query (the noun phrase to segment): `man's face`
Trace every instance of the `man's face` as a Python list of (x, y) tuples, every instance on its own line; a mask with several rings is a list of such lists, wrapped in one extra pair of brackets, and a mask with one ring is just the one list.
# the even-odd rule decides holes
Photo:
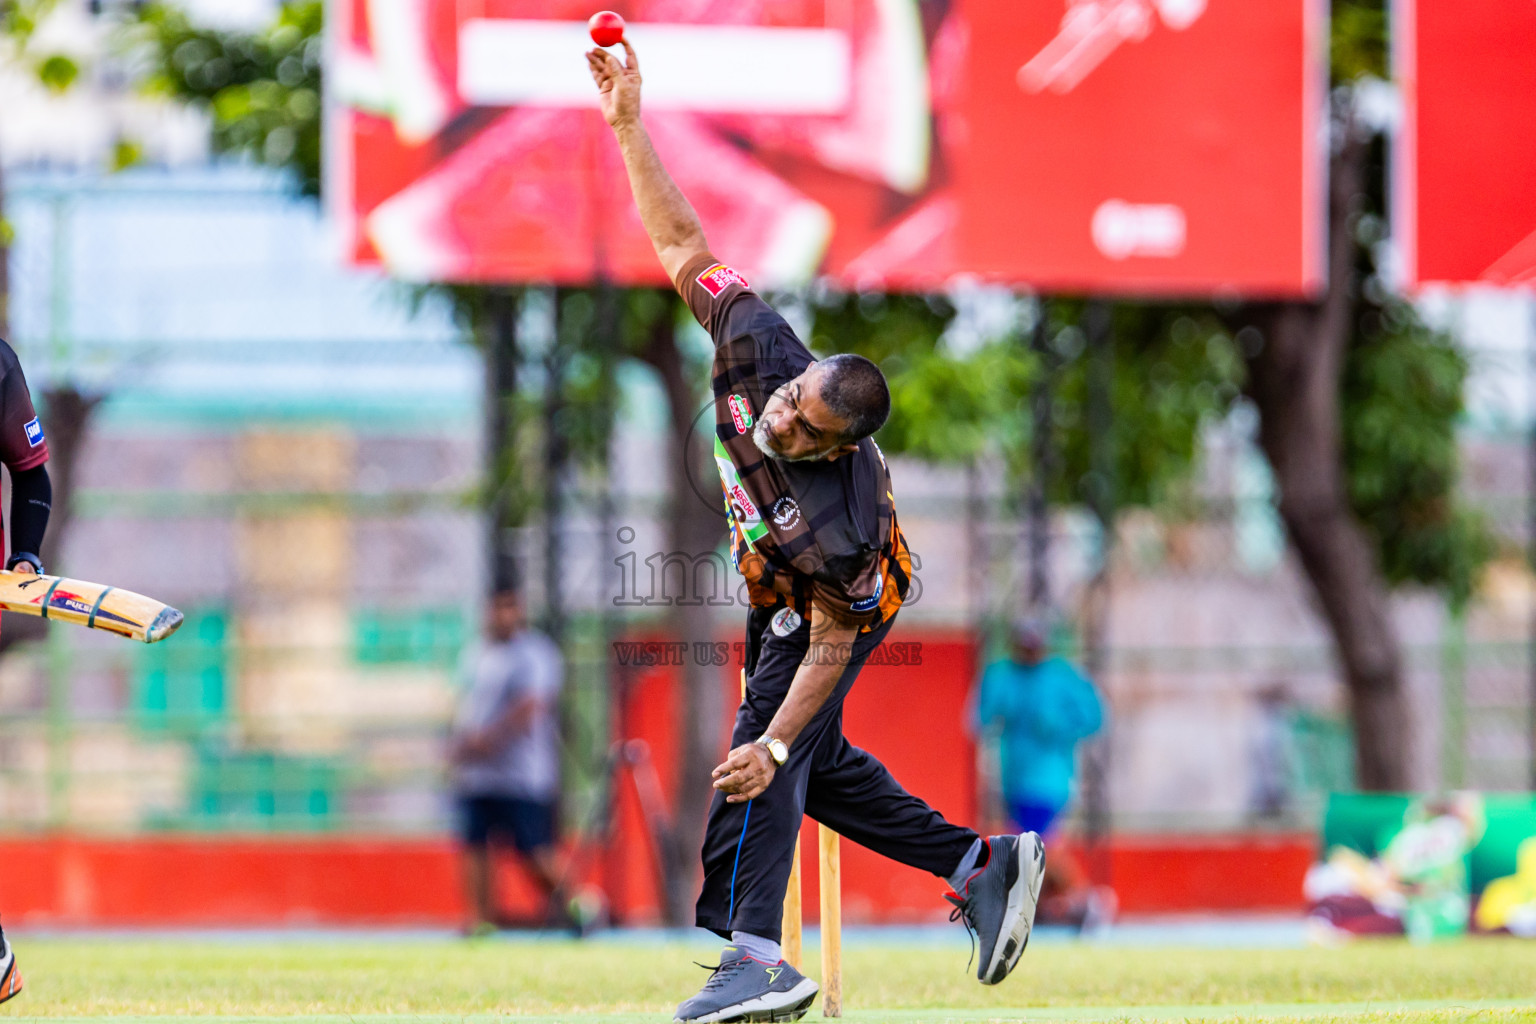
[(1021, 639), (1015, 638), (1012, 644), (1012, 660), (1018, 664), (1028, 666), (1038, 665), (1043, 660), (1045, 653), (1044, 646), (1036, 639), (1031, 637)]
[(847, 424), (833, 414), (821, 398), (822, 373), (818, 364), (814, 364), (803, 373), (776, 391), (768, 400), (753, 430), (753, 441), (769, 457), (786, 461), (813, 461), (845, 454), (856, 446), (843, 445), (842, 440)]
[(523, 626), (523, 613), (520, 600), (516, 595), (504, 593), (493, 595), (487, 610), (486, 632), (496, 641), (505, 641), (513, 637)]

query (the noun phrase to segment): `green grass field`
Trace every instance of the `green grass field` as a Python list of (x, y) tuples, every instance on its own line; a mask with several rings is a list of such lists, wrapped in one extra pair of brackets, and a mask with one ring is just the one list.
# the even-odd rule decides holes
[[(294, 1016), (434, 1022), (502, 1017), (585, 1022), (669, 1020), (676, 1003), (697, 989), (706, 974), (689, 961), (712, 959), (712, 946), (603, 942), (291, 941), (93, 940), (20, 938), (17, 951), (26, 987), (0, 1014), (14, 1018), (87, 1019), (114, 1017), (143, 1022), (202, 1016), (246, 1020)], [(1339, 949), (1171, 950), (1063, 944), (1034, 947), (1006, 983), (985, 989), (966, 973), (964, 950), (854, 947), (845, 956), (845, 1004), (848, 1020), (926, 1022), (1007, 1020), (1240, 1019), (1372, 1022), (1536, 1021), (1536, 945), (1515, 940), (1467, 940), (1426, 948), (1388, 940)], [(819, 1003), (805, 1020), (820, 1020)]]

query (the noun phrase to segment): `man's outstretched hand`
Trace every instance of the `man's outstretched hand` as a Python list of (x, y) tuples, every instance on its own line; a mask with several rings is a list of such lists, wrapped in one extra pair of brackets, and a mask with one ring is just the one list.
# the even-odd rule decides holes
[(594, 48), (586, 54), (592, 76), (599, 89), (600, 108), (606, 121), (615, 129), (638, 121), (640, 113), (641, 76), (637, 54), (627, 39), (621, 41), (626, 54), (626, 63), (622, 64), (604, 49)]

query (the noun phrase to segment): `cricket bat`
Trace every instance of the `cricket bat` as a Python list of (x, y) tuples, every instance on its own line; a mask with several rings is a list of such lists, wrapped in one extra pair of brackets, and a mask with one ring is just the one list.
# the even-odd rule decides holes
[(156, 642), (172, 634), (183, 623), (183, 613), (159, 601), (127, 590), (79, 580), (52, 576), (0, 571), (0, 609), (110, 632), (146, 643)]

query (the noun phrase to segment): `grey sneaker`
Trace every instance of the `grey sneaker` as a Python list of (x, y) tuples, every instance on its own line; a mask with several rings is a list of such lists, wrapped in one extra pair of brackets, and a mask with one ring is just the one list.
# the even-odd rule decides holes
[(752, 958), (737, 948), (728, 946), (722, 952), (720, 962), (699, 993), (679, 1006), (674, 1020), (681, 1022), (770, 1022), (799, 1020), (808, 1010), (818, 991), (818, 985), (786, 962), (767, 964)]
[(1008, 975), (1017, 963), (1028, 943), (1045, 869), (1044, 845), (1036, 833), (1026, 832), (1016, 836), (994, 836), (987, 840), (989, 855), (986, 864), (968, 880), (963, 892), (945, 894), (945, 898), (956, 907), (951, 919), (961, 918), (979, 940), (980, 952), (977, 977), (985, 985), (995, 985)]
[(22, 980), (16, 962), (13, 949), (0, 932), (0, 1004), (19, 994), (22, 989)]

